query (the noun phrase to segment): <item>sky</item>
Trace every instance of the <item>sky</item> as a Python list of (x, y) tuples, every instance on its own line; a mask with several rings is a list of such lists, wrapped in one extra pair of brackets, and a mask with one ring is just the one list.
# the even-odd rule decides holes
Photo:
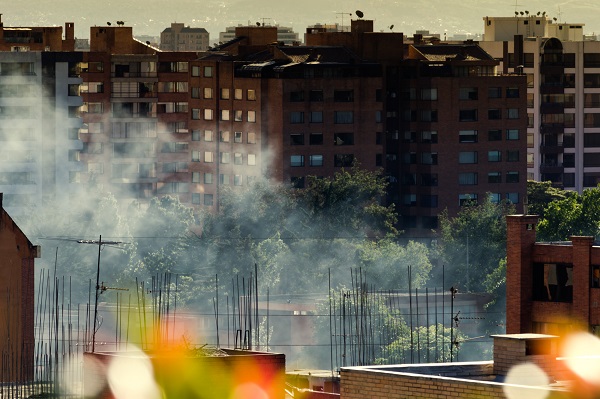
[(355, 11), (360, 9), (364, 14), (364, 18), (374, 20), (375, 31), (390, 31), (393, 24), (393, 31), (412, 35), (417, 30), (426, 30), (450, 37), (456, 34), (474, 35), (483, 32), (483, 16), (513, 16), (515, 11), (528, 11), (535, 14), (541, 10), (563, 22), (585, 24), (584, 33), (600, 35), (600, 3), (592, 0), (575, 1), (534, 0), (526, 2), (522, 0), (429, 0), (425, 2), (402, 0), (333, 0), (325, 2), (318, 0), (281, 0), (275, 3), (270, 0), (115, 0), (37, 0), (34, 8), (31, 2), (3, 1), (0, 9), (4, 26), (64, 26), (64, 22), (74, 22), (77, 38), (89, 38), (89, 26), (102, 26), (109, 22), (124, 21), (126, 26), (132, 26), (134, 35), (144, 35), (157, 36), (173, 22), (183, 23), (187, 26), (204, 28), (209, 31), (211, 39), (217, 39), (219, 32), (230, 26), (261, 23), (291, 27), (302, 36), (307, 26), (317, 23), (330, 23), (349, 24), (350, 18), (356, 18)]

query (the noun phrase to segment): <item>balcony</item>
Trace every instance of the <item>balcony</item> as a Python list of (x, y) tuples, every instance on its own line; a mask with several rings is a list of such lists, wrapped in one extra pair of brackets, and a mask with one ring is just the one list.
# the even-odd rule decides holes
[(548, 142), (544, 143), (540, 146), (540, 150), (541, 154), (558, 154), (563, 152), (563, 144), (562, 142), (558, 142), (554, 141), (556, 142)]
[(545, 134), (560, 134), (564, 132), (565, 124), (563, 123), (542, 123), (540, 127), (540, 133)]
[(546, 162), (548, 163), (544, 163), (540, 164), (540, 172), (543, 174), (556, 174), (563, 173), (564, 169), (563, 165), (562, 163)]
[(564, 103), (542, 103), (540, 107), (540, 112), (543, 114), (560, 114), (564, 113), (565, 105)]

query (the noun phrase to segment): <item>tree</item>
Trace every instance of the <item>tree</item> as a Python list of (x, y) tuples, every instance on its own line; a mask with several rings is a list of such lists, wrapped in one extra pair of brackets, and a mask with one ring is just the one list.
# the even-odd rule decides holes
[(500, 260), (506, 257), (506, 227), (505, 216), (514, 212), (514, 206), (507, 203), (493, 204), (488, 197), (480, 204), (470, 203), (463, 207), (456, 217), (449, 217), (445, 210), (440, 216), (440, 242), (439, 249), (442, 260), (446, 266), (446, 281), (455, 287), (470, 292), (484, 292), (486, 288), (485, 284), (486, 278), (498, 268)]
[(540, 220), (538, 224), (537, 238), (541, 241), (562, 241), (569, 240), (570, 236), (575, 235), (584, 235), (598, 237), (600, 230), (600, 188), (597, 187), (584, 190), (583, 194), (573, 193), (563, 199), (552, 201), (545, 208), (544, 215)]
[(576, 192), (563, 190), (553, 186), (551, 181), (538, 182), (531, 180), (527, 180), (528, 214), (534, 215), (538, 215), (543, 218), (546, 207), (553, 201), (562, 200), (572, 195), (577, 194)]

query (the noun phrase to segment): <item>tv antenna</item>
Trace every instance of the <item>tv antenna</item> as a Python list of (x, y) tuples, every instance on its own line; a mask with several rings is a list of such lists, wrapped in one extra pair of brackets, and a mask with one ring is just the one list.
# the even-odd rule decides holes
[(339, 12), (335, 14), (341, 16), (341, 31), (344, 31), (344, 17), (346, 16), (350, 16), (351, 19), (352, 17), (353, 13), (343, 12)]

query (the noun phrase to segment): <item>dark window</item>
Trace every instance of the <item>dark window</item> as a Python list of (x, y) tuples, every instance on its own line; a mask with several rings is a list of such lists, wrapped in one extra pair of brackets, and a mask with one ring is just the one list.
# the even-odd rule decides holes
[(488, 175), (488, 183), (501, 183), (501, 172), (489, 172)]
[(290, 137), (290, 145), (304, 145), (304, 134), (291, 134)]
[(353, 122), (353, 111), (334, 111), (334, 123), (337, 124), (352, 124)]
[(462, 143), (476, 143), (477, 141), (478, 131), (476, 130), (466, 130), (462, 131), (459, 131), (459, 142)]
[(323, 92), (322, 90), (311, 90), (309, 93), (309, 100), (312, 102), (323, 102), (324, 99)]
[(519, 172), (507, 172), (506, 177), (506, 183), (518, 183), (519, 181)]
[(478, 98), (478, 91), (476, 87), (468, 87), (466, 88), (460, 88), (459, 91), (459, 99), (462, 100), (477, 100)]
[(438, 204), (438, 196), (436, 195), (421, 195), (420, 198), (420, 205), (421, 207), (432, 208), (437, 208)]
[(293, 91), (291, 92), (290, 93), (290, 101), (293, 102), (300, 102), (304, 101), (304, 91)]
[(502, 139), (502, 130), (489, 130), (488, 133), (488, 141), (501, 141)]
[(312, 145), (322, 145), (323, 143), (323, 134), (321, 133), (311, 133), (309, 139), (309, 144)]
[(353, 145), (354, 143), (354, 137), (353, 133), (335, 133), (334, 136), (334, 145), (340, 146), (343, 145)]
[(519, 88), (515, 87), (509, 87), (507, 88), (506, 89), (506, 97), (509, 98), (519, 98)]
[(492, 87), (488, 88), (488, 97), (491, 98), (501, 98), (502, 96), (502, 91), (501, 87)]
[(334, 90), (334, 102), (353, 102), (354, 100), (354, 94), (353, 90)]
[(491, 120), (497, 120), (501, 119), (501, 110), (499, 109), (489, 109), (488, 112), (488, 119)]
[(438, 184), (438, 175), (436, 174), (431, 174), (425, 173), (427, 174), (421, 174), (421, 185), (424, 186), (437, 186)]
[(339, 167), (350, 167), (353, 165), (354, 159), (354, 155), (352, 154), (335, 154), (334, 157), (334, 166)]
[(478, 119), (478, 114), (477, 109), (472, 109), (468, 110), (460, 110), (459, 113), (459, 121), (467, 122), (472, 121), (477, 121)]
[(572, 302), (573, 293), (571, 284), (567, 284), (572, 276), (573, 268), (571, 264), (539, 263), (533, 264), (533, 276), (532, 296), (535, 301), (562, 302)]
[(507, 161), (510, 162), (518, 162), (519, 160), (519, 151), (517, 150), (508, 150), (507, 153)]

